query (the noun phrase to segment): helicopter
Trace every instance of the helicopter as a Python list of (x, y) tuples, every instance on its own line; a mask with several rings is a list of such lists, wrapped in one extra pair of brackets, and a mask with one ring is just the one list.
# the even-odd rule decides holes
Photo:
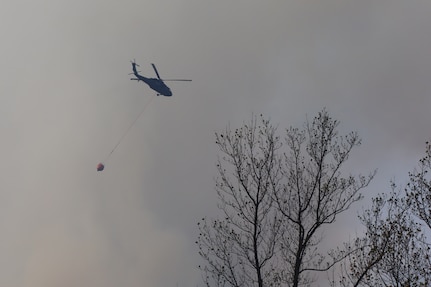
[(157, 78), (148, 78), (140, 75), (136, 68), (136, 67), (140, 67), (139, 66), (135, 61), (131, 61), (133, 72), (133, 74), (137, 77), (135, 78), (131, 78), (131, 80), (142, 81), (146, 83), (150, 88), (157, 92), (157, 96), (162, 95), (168, 97), (172, 96), (172, 93), (170, 89), (164, 82), (167, 81), (190, 81), (192, 80), (184, 79), (161, 79), (155, 65), (153, 63), (151, 64), (157, 76)]

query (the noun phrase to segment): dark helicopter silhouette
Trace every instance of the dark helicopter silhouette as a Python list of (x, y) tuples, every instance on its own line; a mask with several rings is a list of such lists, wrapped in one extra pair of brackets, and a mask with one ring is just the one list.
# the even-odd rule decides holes
[(131, 64), (132, 64), (133, 74), (137, 77), (135, 78), (131, 78), (131, 80), (142, 81), (146, 83), (149, 87), (157, 92), (157, 96), (161, 95), (169, 97), (173, 95), (170, 89), (164, 82), (167, 81), (190, 81), (192, 80), (182, 79), (171, 79), (167, 80), (161, 79), (157, 70), (154, 64), (151, 64), (157, 76), (157, 78), (149, 78), (139, 75), (139, 74), (136, 68), (140, 66), (134, 62), (136, 61), (132, 61)]

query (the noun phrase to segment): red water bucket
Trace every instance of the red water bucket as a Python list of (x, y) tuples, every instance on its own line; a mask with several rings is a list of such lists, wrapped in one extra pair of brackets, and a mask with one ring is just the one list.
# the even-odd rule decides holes
[(104, 169), (104, 165), (101, 163), (100, 162), (97, 166), (97, 171), (103, 171)]

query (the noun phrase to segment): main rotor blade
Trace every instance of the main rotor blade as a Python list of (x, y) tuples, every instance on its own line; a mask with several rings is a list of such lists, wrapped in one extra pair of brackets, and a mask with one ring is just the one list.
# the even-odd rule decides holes
[(154, 64), (152, 62), (151, 66), (152, 65), (155, 72), (158, 78), (158, 79), (162, 80), (161, 79), (157, 70)]
[(161, 81), (193, 81), (190, 79), (164, 79)]
[[(133, 72), (131, 73), (127, 74), (129, 75), (133, 75), (135, 73)], [(137, 71), (137, 73), (140, 73), (142, 71)]]

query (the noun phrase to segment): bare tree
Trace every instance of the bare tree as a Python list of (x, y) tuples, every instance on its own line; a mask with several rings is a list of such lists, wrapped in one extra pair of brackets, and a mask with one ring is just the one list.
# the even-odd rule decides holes
[(324, 109), (311, 123), (307, 122), (302, 129), (292, 128), (288, 129), (284, 141), (278, 136), (276, 127), (262, 117), (258, 119), (253, 118), (251, 122), (233, 131), (229, 127), (222, 133), (216, 133), (216, 142), (222, 154), (217, 164), (219, 175), (216, 186), (220, 202), (219, 207), (223, 214), (223, 218), (212, 220), (203, 219), (199, 224), (200, 234), (197, 241), (199, 252), (206, 263), (201, 267), (207, 286), (298, 286), (311, 283), (312, 278), (311, 272), (327, 270), (344, 257), (346, 253), (326, 257), (318, 252), (317, 248), (322, 238), (322, 227), (334, 223), (337, 215), (349, 209), (352, 204), (361, 198), (359, 191), (368, 185), (375, 173), (365, 176), (357, 176), (345, 175), (342, 170), (354, 147), (360, 145), (360, 140), (356, 132), (340, 137), (337, 132), (338, 121), (333, 120)]
[(371, 209), (364, 212), (361, 219), (366, 228), (365, 236), (356, 240), (353, 246), (354, 251), (348, 256), (349, 260), (343, 264), (342, 274), (338, 282), (342, 286), (429, 286), (431, 282), (431, 246), (425, 234), (431, 230), (431, 179), (429, 175), (431, 168), (431, 144), (426, 142), (426, 155), (419, 162), (419, 167), (409, 173), (410, 180), (404, 192), (396, 191), (396, 186), (392, 183), (392, 191), (387, 195), (380, 195), (373, 199), (373, 205)]
[(406, 189), (410, 204), (415, 215), (419, 218), (431, 229), (431, 180), (430, 176), (431, 168), (431, 144), (428, 142), (426, 142), (426, 155), (419, 162), (419, 167), (413, 171), (409, 173), (410, 181)]
[(216, 143), (223, 154), (217, 165), (219, 175), (216, 185), (216, 189), (220, 200), (219, 207), (223, 213), (224, 218), (214, 220), (210, 223), (204, 219), (199, 225), (200, 233), (197, 243), (200, 249), (199, 253), (207, 263), (202, 269), (205, 275), (204, 279), (207, 285), (224, 286), (270, 286), (273, 281), (273, 272), (276, 267), (275, 257), (282, 230), (279, 215), (275, 209), (273, 197), (273, 184), (281, 178), (280, 161), (276, 152), (281, 146), (279, 137), (275, 135), (276, 129), (261, 117), (258, 124), (257, 118), (253, 118), (251, 122), (232, 132), (228, 127), (224, 133), (216, 133)]
[[(344, 286), (427, 286), (431, 282), (429, 273), (430, 267), (429, 248), (424, 241), (425, 237), (420, 226), (412, 214), (406, 197), (392, 183), (392, 192), (387, 195), (383, 194), (373, 198), (372, 208), (365, 211), (360, 218), (366, 228), (366, 232), (364, 236), (355, 240), (352, 248), (353, 252), (348, 257), (348, 261), (343, 263), (343, 268), (338, 280), (339, 285)], [(338, 286), (334, 280), (332, 286)]]
[(281, 243), (281, 252), (282, 258), (288, 267), (282, 272), (282, 280), (289, 286), (295, 287), (308, 284), (314, 279), (310, 276), (310, 271), (326, 271), (345, 256), (332, 257), (329, 261), (316, 250), (322, 238), (321, 231), (323, 226), (334, 223), (337, 215), (349, 209), (352, 204), (361, 199), (360, 190), (367, 186), (373, 177), (375, 172), (366, 177), (362, 176), (342, 175), (342, 169), (354, 147), (360, 145), (360, 140), (356, 132), (352, 132), (343, 136), (339, 136), (337, 130), (339, 122), (331, 118), (325, 109), (310, 123), (308, 121), (303, 129), (291, 128), (287, 131), (286, 144), (288, 152), (283, 155), (283, 168), (281, 169), (284, 179), (282, 188), (274, 188), (278, 211), (282, 214), (285, 231)]

